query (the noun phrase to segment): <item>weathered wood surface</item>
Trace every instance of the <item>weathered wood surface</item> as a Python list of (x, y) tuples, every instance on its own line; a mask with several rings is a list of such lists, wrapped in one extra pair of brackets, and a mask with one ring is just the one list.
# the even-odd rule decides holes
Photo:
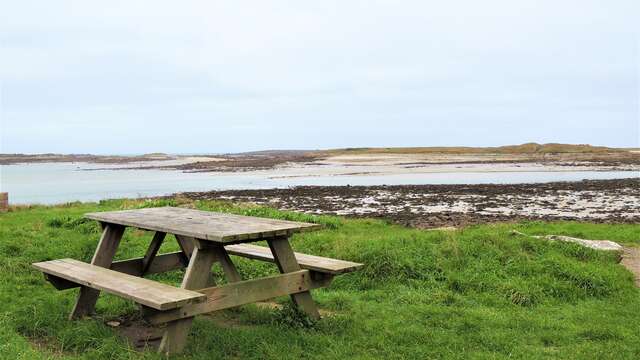
[(174, 235), (179, 246), (183, 254), (183, 260), (186, 268), (188, 264), (192, 254), (195, 247), (195, 239), (191, 237), (179, 235)]
[(152, 313), (147, 316), (147, 320), (154, 324), (158, 324), (177, 319), (193, 317), (193, 316), (274, 298), (306, 291), (320, 287), (327, 286), (331, 280), (331, 277), (315, 280), (311, 278), (309, 270), (301, 270), (293, 272), (264, 278), (238, 282), (212, 288), (198, 289), (199, 292), (207, 295), (207, 300), (202, 303), (190, 305), (174, 310)]
[[(181, 285), (182, 289), (194, 290), (203, 288), (212, 282), (211, 268), (217, 257), (214, 250), (196, 247), (193, 251), (191, 258)], [(192, 316), (175, 320), (168, 323), (164, 332), (158, 352), (167, 355), (179, 353), (182, 351), (185, 345), (193, 319)]]
[(319, 225), (313, 224), (236, 215), (171, 207), (161, 207), (131, 210), (91, 213), (84, 215), (88, 218), (108, 223), (126, 225), (149, 230), (158, 231), (222, 243), (233, 243), (271, 238), (276, 236), (289, 235), (296, 232), (319, 229)]
[(166, 233), (162, 232), (156, 232), (152, 240), (142, 261), (142, 272), (143, 276), (147, 272), (158, 252), (165, 238)]
[[(219, 262), (221, 266), (226, 279), (229, 283), (238, 282), (242, 280), (242, 279), (237, 269), (230, 258), (227, 252), (223, 246), (219, 244), (212, 244), (211, 248), (213, 249), (216, 254), (217, 261)], [(203, 242), (199, 243), (202, 244)]]
[[(297, 261), (301, 268), (312, 270), (319, 272), (336, 275), (355, 271), (364, 264), (335, 259), (299, 253), (294, 253)], [(261, 246), (246, 244), (238, 244), (236, 245), (229, 245), (225, 246), (226, 251), (230, 254), (264, 261), (275, 262), (272, 252), (269, 248)]]
[[(301, 268), (329, 274), (336, 275), (355, 271), (364, 264), (310, 255), (295, 252), (294, 254)], [(243, 244), (236, 245), (228, 245), (224, 247), (228, 254), (264, 261), (274, 262), (273, 256), (269, 248), (262, 246)], [(157, 255), (146, 272), (146, 274), (160, 273), (180, 269), (186, 267), (182, 261), (182, 251)], [(111, 267), (112, 270), (123, 272), (131, 275), (142, 276), (142, 262), (143, 258), (134, 258), (114, 262)], [(233, 278), (227, 278), (228, 281), (239, 281), (232, 273)]]
[[(177, 252), (174, 252), (157, 255), (151, 263), (144, 274), (150, 274), (161, 273), (183, 268), (187, 267), (183, 261), (183, 254), (181, 250)], [(139, 258), (135, 258), (113, 262), (110, 268), (112, 270), (122, 272), (130, 275), (139, 276), (143, 276), (143, 262), (144, 258), (140, 257)]]
[(193, 291), (178, 288), (150, 280), (118, 272), (72, 259), (61, 259), (32, 264), (35, 268), (43, 272), (84, 286), (114, 294), (158, 310), (165, 310), (174, 309), (187, 304), (201, 302), (206, 298), (203, 294)]
[[(103, 230), (101, 237), (91, 262), (92, 265), (108, 268), (110, 267), (125, 230), (125, 227), (117, 224), (106, 224), (101, 222), (101, 226)], [(81, 287), (79, 294), (73, 309), (69, 316), (70, 319), (76, 319), (90, 314), (94, 312), (96, 303), (99, 296), (99, 290), (88, 287)]]
[[(288, 238), (284, 237), (277, 237), (268, 240), (269, 247), (273, 255), (276, 264), (281, 273), (288, 273), (300, 270), (300, 268), (289, 242)], [(297, 293), (291, 294), (291, 298), (301, 311), (305, 312), (308, 316), (314, 319), (319, 319), (320, 315), (316, 305), (309, 291), (304, 291)]]

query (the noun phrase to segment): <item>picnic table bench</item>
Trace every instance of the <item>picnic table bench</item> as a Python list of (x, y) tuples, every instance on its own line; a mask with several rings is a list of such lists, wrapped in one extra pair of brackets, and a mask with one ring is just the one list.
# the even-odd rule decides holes
[[(355, 270), (363, 264), (293, 252), (288, 238), (296, 232), (316, 230), (320, 225), (169, 207), (88, 213), (87, 218), (99, 221), (103, 229), (102, 235), (90, 264), (72, 259), (62, 259), (33, 263), (34, 267), (44, 273), (46, 279), (58, 290), (80, 287), (80, 293), (69, 318), (76, 319), (93, 313), (101, 290), (139, 303), (144, 317), (152, 324), (165, 324), (159, 352), (167, 354), (179, 353), (183, 350), (194, 316), (202, 314), (286, 295), (290, 295), (294, 303), (309, 316), (316, 319), (320, 317), (310, 293), (312, 289), (328, 286), (334, 276)], [(118, 261), (113, 260), (126, 226), (155, 232), (144, 257)], [(243, 280), (230, 258), (229, 254), (275, 263), (281, 274), (257, 279)], [(180, 288), (143, 278), (149, 274), (159, 273), (186, 268)], [(174, 234), (181, 251), (157, 254), (167, 234)], [(216, 261), (221, 264), (227, 284), (216, 286), (210, 269)], [(246, 244), (266, 240), (269, 247)]]

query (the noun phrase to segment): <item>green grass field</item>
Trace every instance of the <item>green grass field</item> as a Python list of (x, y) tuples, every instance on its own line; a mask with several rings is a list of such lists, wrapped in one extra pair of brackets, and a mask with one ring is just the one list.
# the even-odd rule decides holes
[[(362, 271), (337, 277), (331, 287), (313, 292), (316, 301), (331, 314), (312, 326), (287, 309), (275, 310), (250, 305), (222, 313), (229, 323), (225, 327), (202, 316), (196, 320), (185, 353), (175, 358), (196, 359), (239, 358), (266, 359), (298, 358), (471, 359), (640, 359), (640, 290), (633, 285), (632, 275), (617, 263), (616, 256), (565, 243), (553, 243), (508, 234), (512, 228), (530, 234), (561, 234), (592, 239), (608, 239), (629, 245), (640, 244), (640, 225), (610, 225), (567, 222), (550, 223), (532, 222), (476, 226), (453, 232), (424, 231), (397, 226), (378, 220), (354, 220), (323, 216), (319, 217), (283, 212), (265, 208), (215, 202), (197, 202), (189, 205), (202, 209), (321, 223), (325, 230), (294, 236), (293, 245), (296, 251), (366, 263)], [(99, 238), (98, 225), (82, 219), (84, 212), (179, 204), (174, 200), (142, 201), (113, 200), (97, 203), (76, 203), (53, 207), (16, 208), (0, 216), (0, 355), (4, 359), (160, 359), (153, 351), (136, 352), (104, 321), (137, 312), (134, 304), (112, 296), (102, 296), (98, 303), (96, 318), (71, 322), (66, 319), (78, 290), (57, 291), (29, 266), (33, 262), (65, 257), (89, 261)], [(141, 257), (152, 234), (128, 229), (116, 258)], [(233, 257), (243, 277), (249, 278), (277, 272), (274, 265)], [(177, 272), (155, 278), (174, 284), (181, 276)], [(168, 241), (161, 251), (177, 250), (176, 241)], [(219, 282), (224, 282), (218, 269), (214, 269)], [(276, 301), (286, 303), (287, 297)]]

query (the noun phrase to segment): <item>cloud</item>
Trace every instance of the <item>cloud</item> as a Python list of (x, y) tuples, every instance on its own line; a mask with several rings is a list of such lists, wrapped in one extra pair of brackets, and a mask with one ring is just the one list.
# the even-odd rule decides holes
[(368, 1), (303, 3), (291, 1), (260, 2), (202, 1), (173, 2), (167, 1), (108, 2), (66, 1), (48, 3), (25, 1), (6, 4), (0, 15), (0, 60), (2, 139), (1, 152), (71, 152), (124, 153), (153, 151), (194, 152), (237, 151), (266, 148), (313, 148), (363, 146), (491, 145), (529, 141), (553, 141), (603, 144), (615, 146), (639, 146), (638, 123), (638, 27), (635, 16), (640, 8), (635, 1), (491, 1), (478, 2)]

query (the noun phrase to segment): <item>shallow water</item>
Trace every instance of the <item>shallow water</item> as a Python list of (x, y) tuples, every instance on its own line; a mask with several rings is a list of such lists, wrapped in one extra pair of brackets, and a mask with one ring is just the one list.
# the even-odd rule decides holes
[(300, 185), (374, 185), (437, 184), (536, 183), (556, 181), (576, 181), (584, 179), (607, 179), (640, 177), (639, 172), (625, 171), (538, 171), (516, 172), (467, 172), (463, 171), (428, 173), (415, 173), (384, 175), (318, 175), (287, 177), (277, 177), (288, 172), (281, 169), (243, 172), (199, 173), (187, 173), (171, 170), (114, 170), (115, 166), (78, 163), (43, 163), (0, 166), (0, 191), (9, 192), (10, 204), (27, 204), (31, 203), (52, 204), (73, 201), (95, 201), (108, 198), (139, 197), (171, 194), (176, 192), (239, 189), (285, 188)]

